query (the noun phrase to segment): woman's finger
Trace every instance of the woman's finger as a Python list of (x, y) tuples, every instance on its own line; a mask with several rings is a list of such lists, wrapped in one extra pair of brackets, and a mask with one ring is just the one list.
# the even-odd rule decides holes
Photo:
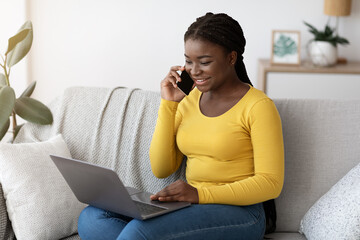
[(170, 189), (166, 188), (164, 189), (159, 192), (155, 194), (158, 198), (160, 197), (173, 196), (179, 194), (179, 192), (174, 189)]
[(181, 81), (181, 79), (179, 73), (175, 71), (171, 71), (170, 73), (169, 71), (169, 76), (175, 80), (175, 83), (179, 81), (180, 83)]
[(168, 77), (170, 82), (171, 82), (175, 89), (177, 86), (176, 84), (177, 80), (175, 76), (172, 76), (174, 75), (170, 72)]
[(168, 197), (172, 196), (179, 195), (183, 194), (184, 189), (183, 186), (187, 184), (181, 180), (179, 180), (167, 186), (163, 189), (154, 195), (151, 196), (151, 199), (154, 200), (158, 200), (158, 198), (163, 197)]
[(180, 193), (181, 193), (174, 183), (172, 183), (157, 193), (151, 196), (152, 201), (153, 200), (157, 200), (161, 197), (167, 197), (177, 195)]
[(170, 69), (170, 71), (178, 71), (182, 69), (184, 67), (182, 66), (172, 66)]
[(159, 197), (158, 200), (160, 201), (169, 202), (180, 201), (181, 197), (182, 196), (178, 194), (178, 195), (169, 196)]

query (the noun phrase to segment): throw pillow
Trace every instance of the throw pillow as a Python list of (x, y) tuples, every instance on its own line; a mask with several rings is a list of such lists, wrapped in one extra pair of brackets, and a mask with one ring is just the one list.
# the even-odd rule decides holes
[(77, 222), (79, 214), (85, 205), (79, 202), (74, 195), (62, 176), (49, 156), (51, 154), (67, 157), (71, 157), (69, 150), (61, 135), (59, 135), (44, 142), (28, 143), (18, 144), (0, 143), (0, 181), (2, 185), (6, 202), (8, 214), (17, 239), (21, 240), (40, 239), (59, 239), (73, 234), (77, 232)]
[(351, 170), (340, 180), (324, 195), (310, 208), (301, 221), (300, 226), (300, 233), (304, 234), (307, 239), (316, 240), (328, 239), (347, 240), (356, 240), (360, 239), (360, 163)]

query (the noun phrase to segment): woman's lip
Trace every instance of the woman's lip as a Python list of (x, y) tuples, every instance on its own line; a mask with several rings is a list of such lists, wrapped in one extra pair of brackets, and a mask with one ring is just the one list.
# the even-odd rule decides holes
[(207, 82), (209, 78), (197, 78), (199, 79), (195, 79), (195, 81), (197, 85), (201, 85)]

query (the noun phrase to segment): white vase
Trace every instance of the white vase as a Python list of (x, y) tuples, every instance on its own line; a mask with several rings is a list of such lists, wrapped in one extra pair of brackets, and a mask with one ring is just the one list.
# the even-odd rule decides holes
[(312, 61), (314, 65), (319, 66), (325, 67), (335, 65), (337, 61), (337, 47), (336, 47), (330, 43), (325, 41), (312, 41), (309, 47), (310, 56)]

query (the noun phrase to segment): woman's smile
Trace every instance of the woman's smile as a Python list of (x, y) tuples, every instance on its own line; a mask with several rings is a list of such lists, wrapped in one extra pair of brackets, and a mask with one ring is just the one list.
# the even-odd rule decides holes
[(203, 78), (199, 77), (201, 78), (197, 78), (193, 79), (196, 85), (199, 86), (206, 84), (210, 78), (211, 77)]

